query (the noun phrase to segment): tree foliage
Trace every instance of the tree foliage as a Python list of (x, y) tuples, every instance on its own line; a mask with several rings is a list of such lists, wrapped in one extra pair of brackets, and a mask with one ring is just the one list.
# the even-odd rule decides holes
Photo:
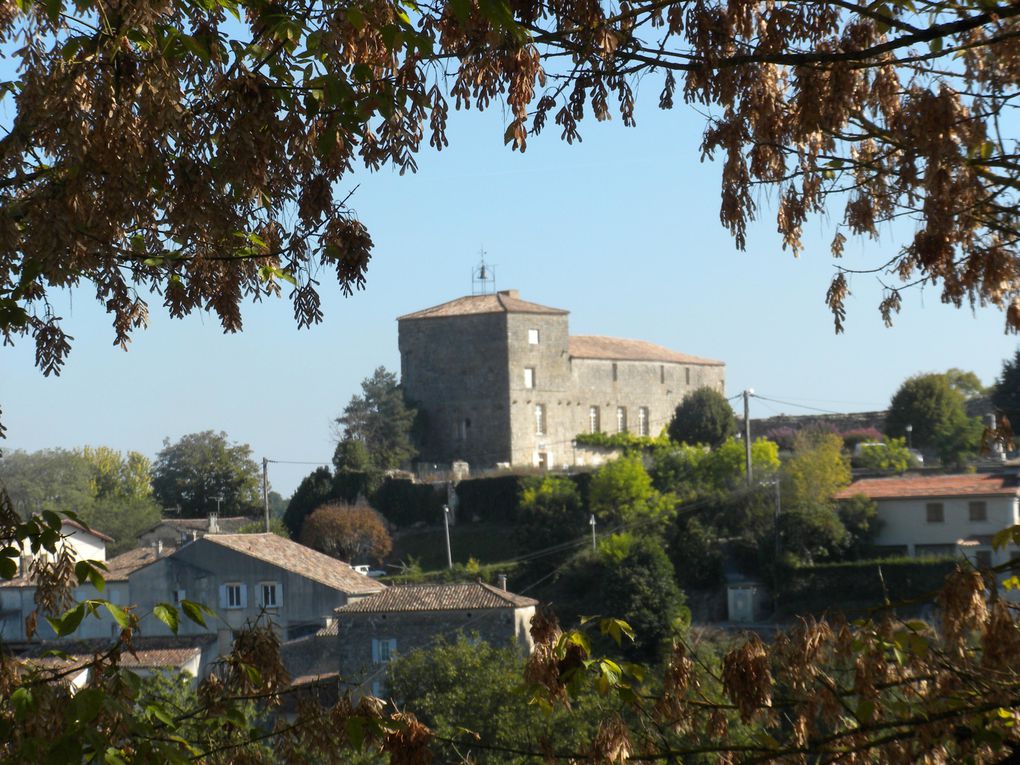
[(300, 538), (303, 544), (352, 564), (361, 564), (369, 561), (380, 562), (392, 550), (392, 542), (384, 520), (380, 514), (367, 505), (354, 505), (331, 503), (319, 507), (308, 516), (303, 525)]
[(901, 473), (917, 465), (917, 460), (907, 447), (905, 438), (891, 438), (884, 442), (866, 443), (860, 445), (852, 459), (855, 466), (866, 470), (887, 473)]
[(672, 516), (672, 502), (653, 487), (652, 480), (638, 455), (631, 454), (623, 456), (604, 465), (593, 474), (588, 493), (590, 510), (602, 521), (627, 524), (641, 523), (659, 526), (665, 524)]
[(721, 445), (736, 432), (736, 420), (731, 406), (724, 396), (713, 388), (703, 387), (688, 394), (676, 408), (668, 429), (669, 438), (676, 443), (695, 445), (704, 444), (714, 448)]
[(108, 545), (108, 552), (115, 555), (135, 546), (140, 532), (157, 522), (160, 516), (159, 507), (151, 495), (149, 459), (137, 452), (122, 453), (108, 447), (86, 447), (76, 450), (51, 449), (34, 452), (10, 451), (0, 458), (0, 484), (4, 485), (15, 508), (24, 519), (45, 511), (56, 512), (69, 510), (78, 514), (84, 522), (113, 537), (114, 541)]
[(333, 475), (327, 467), (319, 467), (303, 479), (291, 497), (283, 517), (283, 522), (290, 532), (291, 538), (299, 539), (306, 519), (314, 510), (328, 502), (332, 498), (333, 484)]
[(575, 541), (587, 532), (589, 518), (582, 504), (581, 497), (575, 482), (564, 476), (545, 476), (540, 478), (534, 477), (527, 480), (522, 489), (514, 531), (521, 543), (522, 550), (539, 549)]
[[(829, 210), (839, 222), (831, 251), (839, 259), (848, 234), (875, 238), (885, 222), (908, 217), (914, 234), (882, 269), (887, 289), (880, 307), (888, 321), (901, 308), (901, 289), (918, 282), (938, 284), (947, 303), (991, 303), (1004, 309), (1008, 328), (1019, 327), (1016, 189), (1020, 171), (1007, 120), (1020, 76), (1012, 65), (1017, 7), (1007, 4), (892, 2), (879, 6), (822, 0), (803, 9), (767, 4), (728, 9), (717, 3), (542, 5), (532, 2), (440, 2), (410, 5), (374, 0), (332, 14), (300, 2), (283, 6), (244, 0), (207, 4), (140, 5), (116, 15), (94, 0), (40, 5), (6, 2), (0, 19), (0, 53), (12, 59), (13, 81), (3, 89), (12, 113), (0, 150), (0, 332), (33, 337), (40, 369), (56, 373), (69, 352), (69, 338), (52, 306), (51, 290), (88, 282), (112, 317), (115, 339), (122, 345), (148, 321), (147, 290), (159, 296), (174, 317), (210, 308), (229, 332), (241, 329), (240, 301), (288, 292), (299, 327), (322, 321), (318, 274), (329, 269), (346, 293), (362, 284), (371, 249), (370, 235), (343, 206), (344, 182), (354, 163), (412, 171), (422, 141), (443, 149), (449, 108), (506, 107), (505, 143), (520, 151), (551, 122), (568, 143), (580, 140), (579, 123), (586, 113), (604, 121), (616, 109), (625, 125), (634, 125), (637, 80), (660, 87), (659, 108), (670, 110), (680, 98), (709, 114), (700, 155), (722, 158), (720, 221), (744, 248), (748, 223), (759, 214), (754, 185), (774, 188), (782, 246), (799, 253), (806, 219)], [(840, 268), (826, 296), (841, 330), (850, 281)]]
[(835, 433), (801, 431), (796, 438), (794, 453), (782, 466), (782, 494), (783, 512), (780, 520), (784, 552), (793, 554), (808, 561), (818, 558), (838, 555), (842, 546), (846, 543), (846, 530), (836, 512), (834, 495), (851, 482), (850, 459), (842, 452), (843, 440)]
[(379, 366), (371, 376), (362, 381), (362, 395), (354, 395), (335, 422), (343, 434), (340, 443), (346, 451), (341, 454), (339, 445), (335, 463), (338, 459), (346, 463), (357, 456), (363, 463), (361, 456), (354, 453), (346, 442), (362, 442), (374, 468), (380, 470), (399, 468), (409, 462), (417, 453), (412, 441), (412, 434), (416, 413), (405, 401), (403, 393), (395, 374)]
[(261, 471), (253, 459), (251, 448), (246, 444), (229, 443), (227, 433), (210, 431), (185, 435), (173, 444), (166, 438), (153, 466), (152, 486), (155, 497), (165, 507), (179, 507), (182, 517), (199, 517), (218, 510), (224, 515), (245, 515), (254, 513), (261, 505)]
[(647, 660), (657, 657), (662, 648), (686, 628), (690, 617), (683, 592), (678, 588), (673, 567), (659, 540), (652, 536), (624, 532), (611, 535), (601, 540), (596, 551), (586, 550), (576, 555), (554, 579), (553, 599), (564, 622), (574, 624), (582, 617), (614, 617), (622, 619), (632, 627), (636, 636), (635, 642), (627, 647), (626, 654)]
[(991, 396), (993, 403), (998, 410), (1008, 418), (1014, 430), (1020, 430), (1020, 347), (1011, 358), (1004, 360), (1002, 370), (993, 387)]
[(953, 386), (951, 379), (945, 374), (919, 374), (907, 379), (892, 397), (886, 420), (886, 431), (889, 436), (906, 438), (908, 424), (912, 427), (910, 442), (916, 447), (936, 451), (945, 462), (959, 462), (976, 453), (980, 445), (982, 430), (980, 422), (966, 415), (964, 394)]

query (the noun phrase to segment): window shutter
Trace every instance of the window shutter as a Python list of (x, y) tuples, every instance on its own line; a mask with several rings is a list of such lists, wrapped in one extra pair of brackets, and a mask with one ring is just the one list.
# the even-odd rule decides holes
[(379, 640), (372, 638), (372, 661), (377, 664), (380, 663), (380, 659)]
[(259, 583), (256, 588), (257, 602), (258, 607), (265, 607), (265, 590), (266, 584), (263, 583)]
[(239, 584), (240, 592), (240, 605), (242, 609), (247, 607), (248, 603), (247, 598), (247, 589), (246, 584)]
[(390, 638), (389, 641), (389, 659), (392, 661), (396, 656), (397, 644), (397, 640)]
[(276, 595), (276, 608), (283, 608), (283, 601), (282, 582), (275, 583)]
[(220, 609), (226, 609), (228, 604), (227, 599), (227, 589), (226, 585), (219, 585), (219, 605)]

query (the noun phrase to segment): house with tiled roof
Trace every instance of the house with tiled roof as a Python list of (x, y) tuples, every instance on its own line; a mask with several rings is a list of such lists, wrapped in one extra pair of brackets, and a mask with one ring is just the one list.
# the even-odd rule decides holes
[[(16, 643), (28, 640), (25, 621), (36, 609), (35, 598), (36, 584), (32, 571), (32, 564), (36, 555), (47, 556), (51, 554), (42, 550), (35, 554), (25, 547), (20, 557), (17, 575), (10, 579), (0, 579), (0, 640), (6, 643)], [(120, 568), (119, 557), (107, 560), (106, 547), (114, 539), (99, 530), (90, 528), (74, 520), (66, 518), (61, 523), (62, 538), (57, 550), (67, 549), (75, 560), (91, 560)], [(122, 605), (128, 603), (128, 585), (126, 579), (111, 583), (101, 595), (90, 583), (76, 586), (71, 589), (72, 598), (77, 601), (101, 597)], [(94, 638), (108, 637), (120, 629), (104, 611), (98, 618), (91, 617), (83, 621), (75, 637)], [(46, 640), (56, 638), (55, 632), (41, 615), (37, 620), (37, 630), (32, 640)]]
[(473, 467), (520, 465), (545, 467), (592, 464), (598, 455), (573, 443), (578, 433), (628, 433), (657, 436), (670, 420), (677, 404), (691, 391), (706, 386), (722, 392), (726, 386), (724, 362), (683, 353), (647, 341), (600, 336), (570, 336), (567, 311), (523, 300), (515, 289), (467, 296), (398, 317), (402, 385), (409, 399), (426, 415), (421, 460), (434, 463), (465, 461)]
[(379, 696), (387, 663), (399, 653), (427, 647), (438, 638), (453, 640), (459, 635), (481, 639), (498, 646), (516, 644), (523, 653), (533, 649), (530, 626), (538, 601), (480, 582), (471, 583), (396, 585), (369, 597), (357, 600), (335, 610), (333, 620), (316, 635), (284, 645), (283, 655), (291, 674), (310, 680), (329, 676), (335, 672), (347, 687), (369, 690)]
[(232, 516), (222, 517), (217, 513), (209, 513), (208, 516), (196, 518), (163, 517), (159, 522), (140, 533), (138, 541), (141, 546), (153, 546), (159, 543), (175, 547), (210, 533), (216, 534), (220, 533), (229, 534), (238, 533), (243, 526), (252, 523), (252, 518), (245, 516)]
[(859, 479), (836, 495), (836, 500), (847, 501), (860, 494), (876, 502), (879, 528), (874, 544), (878, 553), (887, 555), (928, 556), (962, 556), (979, 566), (991, 566), (1006, 562), (1020, 553), (1020, 549), (1012, 545), (1000, 550), (993, 549), (992, 538), (997, 531), (1020, 523), (1020, 485), (1016, 472), (1000, 471), (985, 473), (945, 474), (908, 474), (892, 477)]
[(210, 534), (185, 544), (128, 574), (132, 601), (142, 616), (141, 635), (167, 635), (169, 629), (151, 614), (154, 606), (159, 602), (176, 603), (187, 599), (207, 605), (218, 614), (204, 626), (182, 619), (180, 625), (181, 635), (214, 634), (220, 638), (220, 654), (229, 650), (234, 632), (259, 619), (268, 620), (284, 640), (315, 632), (322, 624), (323, 618), (336, 608), (384, 590), (384, 585), (359, 573), (346, 563), (274, 534)]

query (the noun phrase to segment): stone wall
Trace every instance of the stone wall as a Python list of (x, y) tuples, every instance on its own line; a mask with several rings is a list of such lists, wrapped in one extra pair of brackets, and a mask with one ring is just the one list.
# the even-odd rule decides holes
[(506, 315), (496, 313), (399, 321), (398, 335), (401, 358), (401, 382), (407, 397), (425, 412), (425, 436), (420, 458), (424, 462), (448, 463), (454, 460), (466, 460), (470, 466), (508, 461), (510, 457), (508, 399)]
[(373, 641), (395, 641), (395, 654), (405, 654), (416, 649), (427, 647), (440, 637), (453, 641), (461, 634), (470, 637), (475, 635), (498, 648), (516, 643), (523, 652), (529, 652), (533, 646), (528, 629), (535, 607), (524, 608), (505, 608), (470, 611), (466, 610), (338, 614), (337, 633), (340, 676), (344, 681), (377, 695), (385, 680), (386, 662), (377, 654), (373, 656)]

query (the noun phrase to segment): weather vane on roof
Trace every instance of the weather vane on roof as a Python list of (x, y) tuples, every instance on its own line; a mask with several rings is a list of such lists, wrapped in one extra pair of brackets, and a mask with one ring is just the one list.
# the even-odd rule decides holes
[(493, 294), (495, 291), (496, 281), (494, 264), (486, 264), (485, 259), (486, 252), (482, 246), (479, 250), (480, 260), (479, 264), (472, 269), (472, 294), (476, 295)]

